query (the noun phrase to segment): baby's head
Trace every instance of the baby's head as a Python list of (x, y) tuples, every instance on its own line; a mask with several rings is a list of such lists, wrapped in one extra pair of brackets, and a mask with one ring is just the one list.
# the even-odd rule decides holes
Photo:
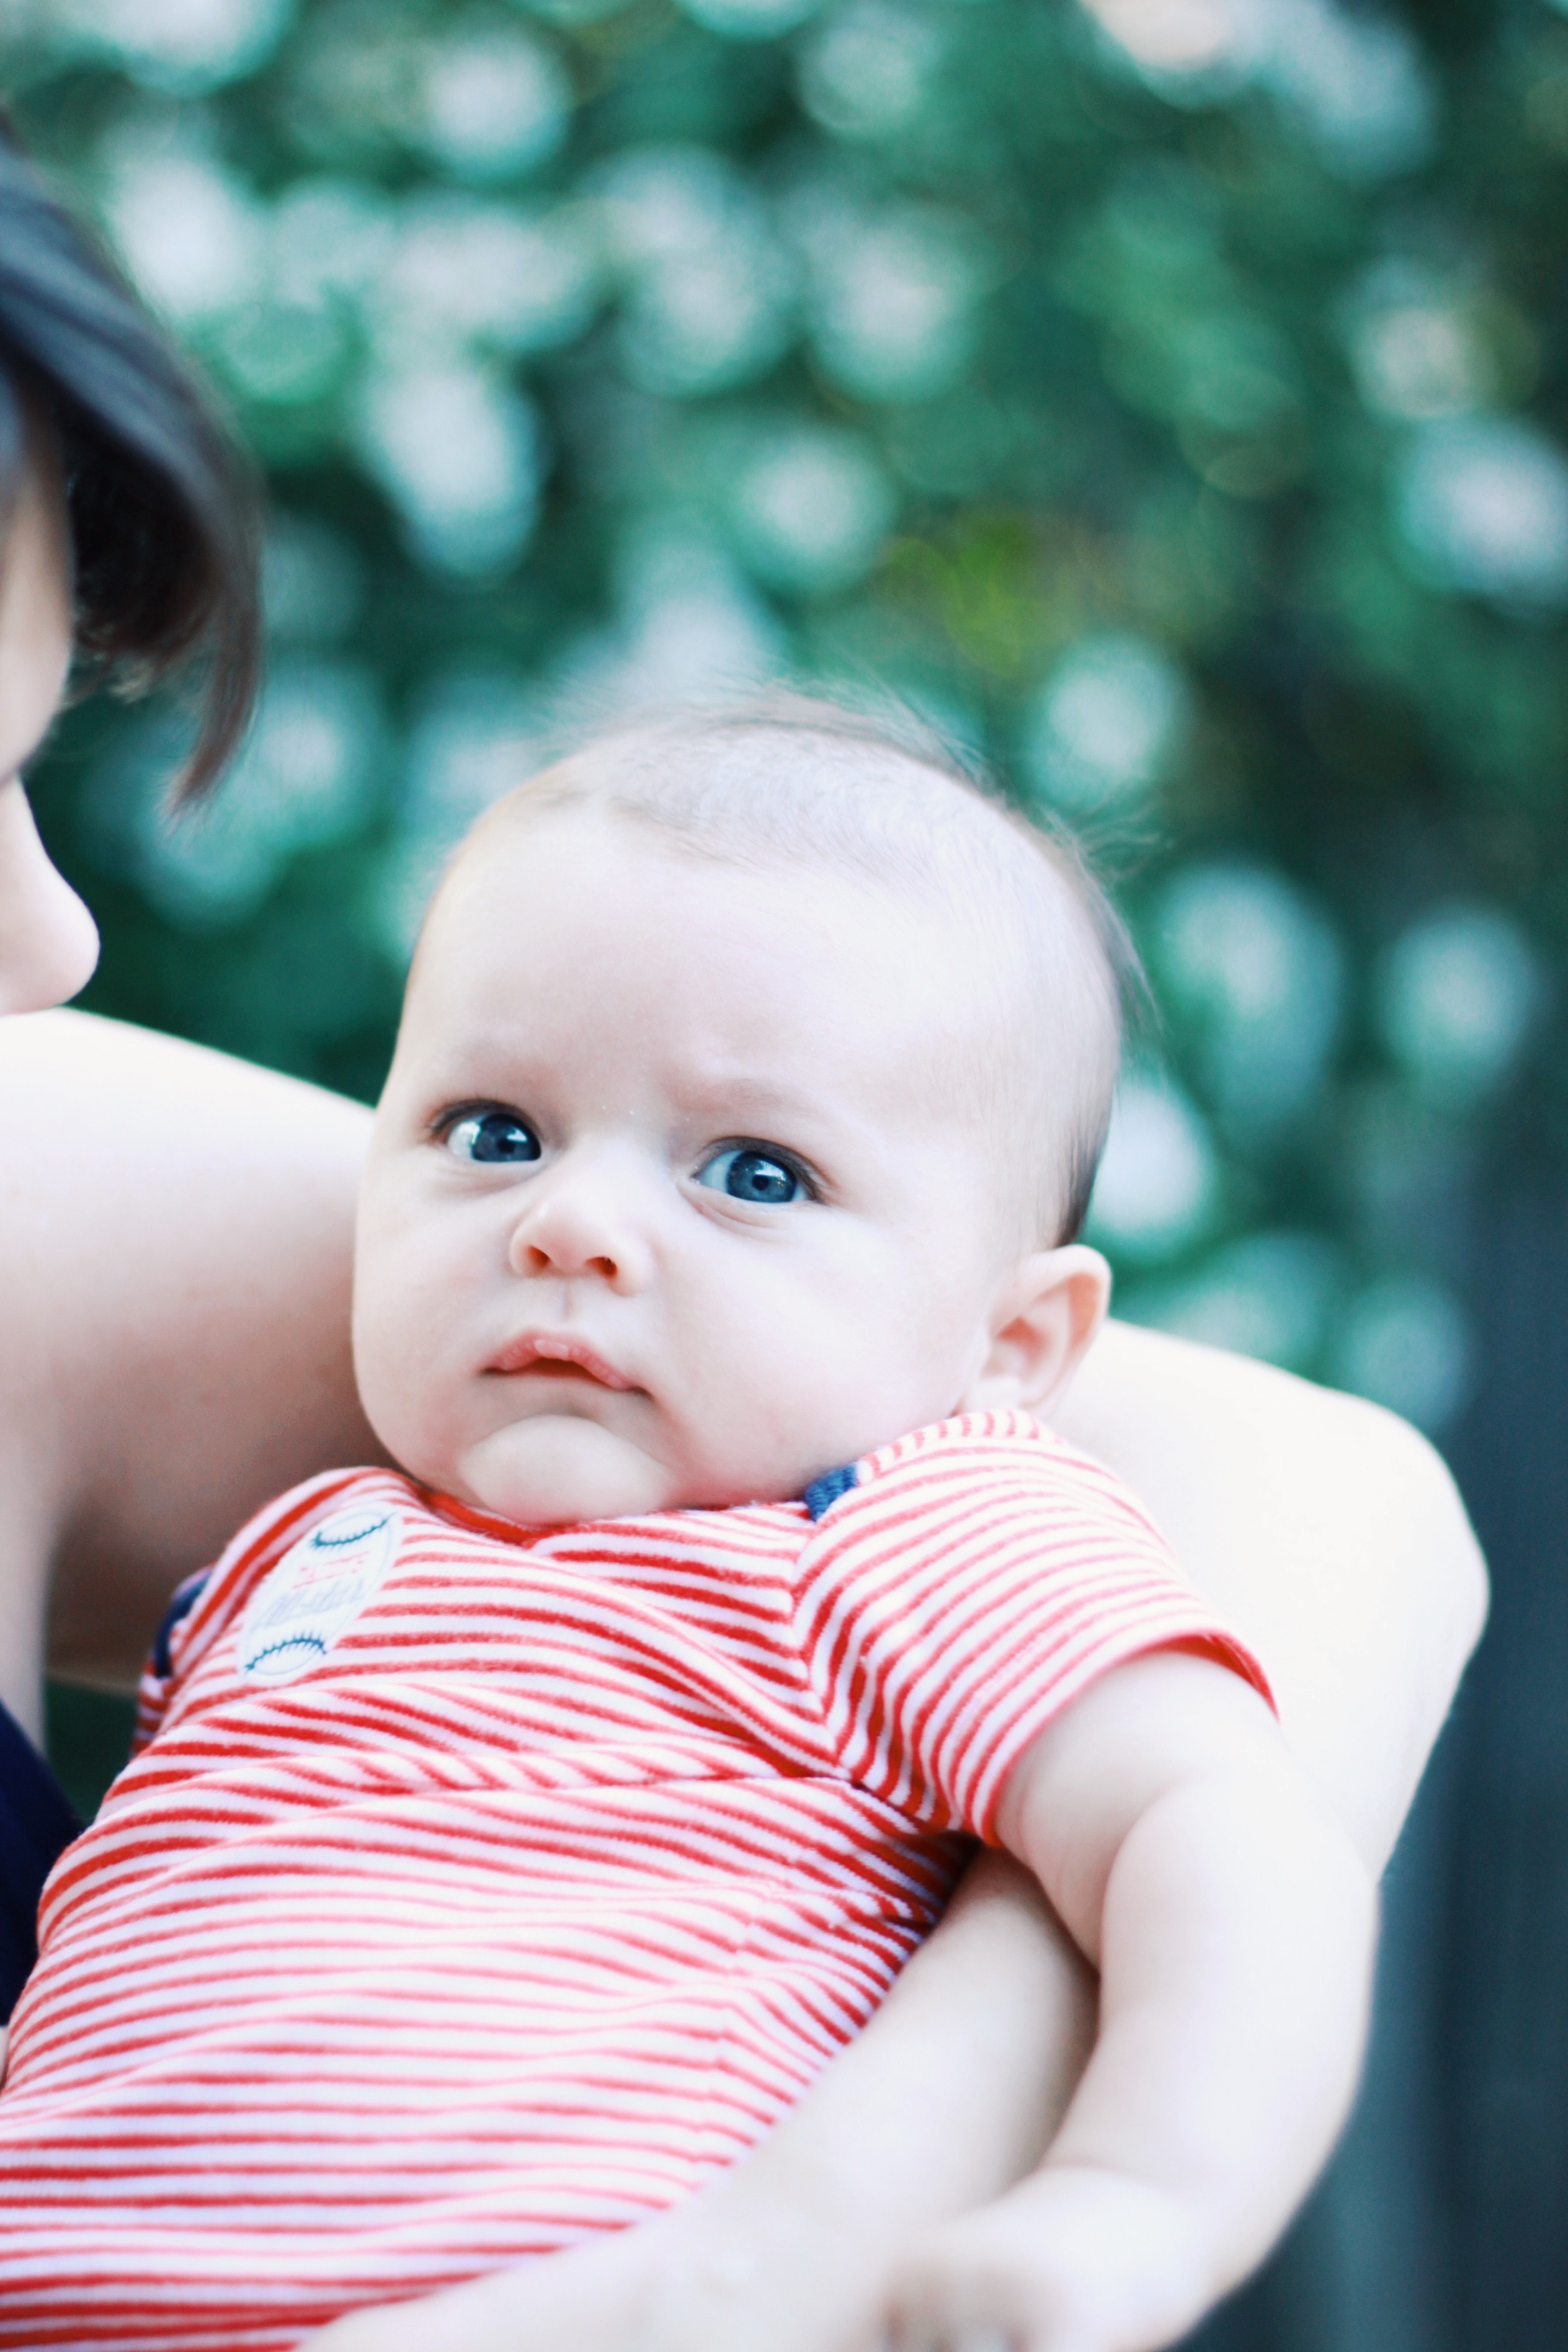
[(418, 1478), (479, 1508), (529, 1526), (799, 1495), (809, 1481), (909, 1430), (970, 1408), (1047, 1408), (1098, 1328), (1109, 1286), (1103, 1260), (1074, 1242), (1106, 1126), (1119, 1054), (1120, 988), (1115, 920), (1075, 862), (930, 751), (833, 707), (794, 699), (628, 727), (533, 777), (488, 812), (461, 849), (431, 908), (416, 954), (361, 1202), (355, 1304), (355, 1354), (364, 1405), (388, 1449)]

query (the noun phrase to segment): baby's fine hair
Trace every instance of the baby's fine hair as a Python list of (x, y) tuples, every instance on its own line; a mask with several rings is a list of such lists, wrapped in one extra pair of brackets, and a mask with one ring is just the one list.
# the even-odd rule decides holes
[(1126, 1008), (1142, 991), (1137, 958), (1124, 926), (1071, 838), (1012, 810), (988, 778), (912, 712), (858, 708), (777, 689), (744, 698), (641, 714), (596, 731), (506, 797), (493, 814), (499, 820), (590, 805), (671, 836), (687, 852), (742, 865), (818, 864), (925, 895), (968, 916), (1004, 986), (997, 1018), (1005, 1034), (993, 1070), (971, 1073), (986, 1089), (985, 1108), (1022, 1182), (1027, 1239), (1068, 1242), (1080, 1230), (1108, 1129)]

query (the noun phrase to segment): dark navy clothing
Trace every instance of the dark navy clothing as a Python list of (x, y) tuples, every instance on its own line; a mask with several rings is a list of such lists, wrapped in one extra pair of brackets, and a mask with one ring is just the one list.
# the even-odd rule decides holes
[(8, 1712), (0, 1704), (0, 2020), (8, 2019), (37, 1958), (36, 1923), (39, 1895), (54, 1862), (83, 1827), (52, 1770)]
[(174, 1633), (190, 1613), (205, 1591), (213, 1572), (210, 1567), (198, 1571), (186, 1579), (176, 1588), (155, 1633), (150, 1657), (150, 1672), (160, 1680), (167, 1679), (172, 1671), (171, 1643)]

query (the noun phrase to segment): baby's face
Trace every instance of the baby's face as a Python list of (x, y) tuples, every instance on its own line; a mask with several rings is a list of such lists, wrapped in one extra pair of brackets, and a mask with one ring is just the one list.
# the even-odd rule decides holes
[(417, 1478), (482, 1509), (530, 1526), (797, 1495), (815, 1476), (963, 1405), (1011, 1400), (987, 1392), (989, 1318), (1017, 1247), (1009, 1247), (974, 1058), (994, 1052), (997, 1003), (972, 931), (921, 898), (806, 866), (748, 868), (685, 853), (621, 818), (572, 809), (494, 828), (447, 886), (423, 942), (373, 1147), (360, 1214), (355, 1308), (356, 1364), (369, 1417), (395, 1457)]

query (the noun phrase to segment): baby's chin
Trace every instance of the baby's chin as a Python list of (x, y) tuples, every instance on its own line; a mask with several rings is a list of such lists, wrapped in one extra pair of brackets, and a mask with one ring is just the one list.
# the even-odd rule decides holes
[(647, 1514), (679, 1507), (689, 1500), (676, 1470), (594, 1420), (567, 1414), (544, 1413), (522, 1419), (486, 1436), (466, 1451), (448, 1478), (432, 1480), (471, 1506), (524, 1527), (537, 1528)]

